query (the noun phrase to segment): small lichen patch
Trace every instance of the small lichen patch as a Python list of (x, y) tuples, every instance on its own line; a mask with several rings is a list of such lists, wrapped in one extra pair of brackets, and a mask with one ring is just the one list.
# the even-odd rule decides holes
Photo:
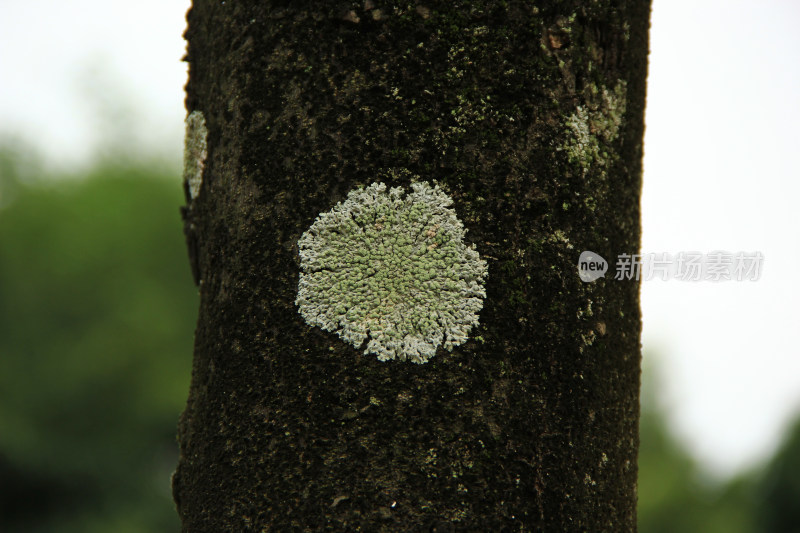
[(205, 120), (201, 111), (195, 110), (189, 114), (185, 121), (184, 171), (183, 172), (183, 178), (187, 186), (191, 200), (193, 200), (198, 196), (202, 182), (202, 177), (207, 155), (207, 132)]
[(330, 211), (320, 214), (298, 241), (301, 269), (296, 302), (300, 313), (308, 324), (336, 333), (346, 342), (357, 348), (368, 340), (364, 354), (375, 354), (380, 361), (395, 359), (426, 363), (442, 344), (449, 350), (465, 342), (472, 327), (478, 325), (478, 315), (485, 297), (484, 281), (487, 275), (487, 266), (474, 247), (464, 244), (465, 229), (451, 206), (453, 201), (440, 187), (420, 182), (412, 184), (408, 195), (401, 186), (389, 189), (382, 182), (352, 191)]
[(612, 93), (603, 88), (599, 102), (591, 103), (577, 107), (567, 120), (569, 139), (564, 147), (571, 162), (579, 163), (582, 167), (585, 175), (592, 165), (600, 165), (604, 172), (609, 160), (605, 147), (610, 143), (617, 139), (626, 109), (626, 84), (624, 80), (619, 80)]

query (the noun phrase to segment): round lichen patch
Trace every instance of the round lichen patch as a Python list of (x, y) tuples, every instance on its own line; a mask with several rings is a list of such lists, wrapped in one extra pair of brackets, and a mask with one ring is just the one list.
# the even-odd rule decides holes
[(408, 194), (400, 187), (388, 189), (382, 182), (356, 189), (330, 211), (320, 214), (298, 242), (301, 268), (296, 304), (307, 323), (338, 334), (342, 339), (357, 348), (368, 340), (364, 354), (373, 353), (382, 361), (397, 359), (423, 363), (433, 357), (440, 344), (449, 350), (465, 342), (472, 327), (478, 324), (478, 315), (485, 297), (484, 281), (487, 274), (487, 266), (474, 247), (464, 244), (465, 229), (452, 208), (452, 199), (437, 186), (420, 181), (412, 184)]

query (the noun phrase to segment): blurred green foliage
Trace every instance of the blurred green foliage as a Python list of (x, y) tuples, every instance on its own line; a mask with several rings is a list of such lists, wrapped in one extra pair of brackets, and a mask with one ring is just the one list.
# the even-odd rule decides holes
[(800, 420), (798, 420), (790, 430), (785, 441), (760, 478), (757, 488), (755, 500), (755, 514), (758, 531), (766, 533), (800, 533)]
[(701, 532), (706, 533), (738, 533), (753, 532), (750, 480), (737, 479), (720, 487), (704, 477), (703, 472), (684, 449), (680, 447), (667, 431), (664, 418), (659, 411), (643, 410), (640, 425), (639, 480), (638, 486), (639, 494), (639, 532), (647, 533)]
[(724, 483), (714, 482), (704, 477), (704, 471), (668, 433), (663, 415), (659, 410), (645, 409), (642, 413), (640, 429), (639, 480), (639, 532), (645, 533), (699, 532), (706, 533), (800, 533), (800, 421), (789, 431), (786, 439), (774, 457), (760, 468), (742, 474)]
[[(0, 148), (0, 532), (116, 532), (127, 533), (179, 531), (179, 525), (170, 494), (170, 475), (178, 459), (174, 429), (188, 393), (197, 292), (192, 284), (178, 210), (183, 201), (178, 172), (157, 165), (103, 162), (81, 177), (43, 176), (33, 157)], [(782, 449), (765, 468), (718, 486), (703, 478), (703, 469), (670, 437), (659, 410), (647, 408), (642, 413), (639, 490), (639, 521), (641, 533), (683, 532), (776, 533), (800, 532), (800, 425), (794, 428)]]
[(101, 164), (81, 179), (57, 177), (20, 184), (20, 170), (7, 152), (0, 156), (0, 190), (4, 196), (0, 209), (0, 531), (117, 532), (177, 531), (179, 526), (170, 495), (170, 475), (178, 459), (174, 428), (187, 396), (198, 294), (191, 281), (178, 207), (182, 202), (179, 174), (162, 169)]

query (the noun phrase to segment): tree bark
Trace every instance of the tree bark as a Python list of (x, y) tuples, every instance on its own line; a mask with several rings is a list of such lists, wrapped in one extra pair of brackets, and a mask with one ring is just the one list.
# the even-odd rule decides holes
[[(640, 362), (638, 280), (613, 280), (613, 273), (591, 283), (581, 282), (577, 268), (579, 253), (590, 249), (613, 263), (618, 254), (639, 252), (639, 209), (649, 1), (471, 1), (299, 3), (196, 0), (188, 15), (187, 110), (201, 112), (207, 128), (207, 155), (199, 167), (203, 183), (187, 196), (186, 230), (201, 295), (191, 390), (179, 427), (181, 458), (172, 484), (184, 531), (635, 531)], [(428, 363), (383, 362), (304, 322), (295, 304), (300, 268), (297, 242), (319, 214), (332, 208), (352, 190), (398, 169), (440, 184), (454, 200), (454, 208), (488, 267), (485, 302), (470, 340), (450, 352), (441, 349)], [(408, 173), (398, 171), (389, 186), (409, 187)]]

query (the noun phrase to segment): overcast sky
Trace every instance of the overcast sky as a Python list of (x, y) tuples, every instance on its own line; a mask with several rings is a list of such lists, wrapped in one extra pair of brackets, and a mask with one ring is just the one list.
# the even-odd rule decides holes
[[(782, 432), (800, 410), (800, 349), (792, 336), (800, 324), (800, 291), (794, 269), (800, 265), (800, 222), (796, 211), (800, 187), (800, 136), (796, 131), (800, 118), (800, 4), (792, 0), (743, 1), (731, 0), (654, 0), (653, 6), (643, 202), (643, 253), (730, 251), (761, 252), (764, 257), (759, 281), (719, 282), (644, 281), (642, 289), (645, 373), (658, 376), (658, 400), (667, 410), (672, 429), (712, 474), (725, 477), (759, 462), (776, 449)], [(0, 136), (27, 140), (53, 165), (71, 167), (87, 163), (104, 142), (133, 143), (178, 163), (182, 153), (183, 88), (187, 68), (181, 61), (187, 2), (176, 0), (143, 0), (139, 2), (0, 0)]]

